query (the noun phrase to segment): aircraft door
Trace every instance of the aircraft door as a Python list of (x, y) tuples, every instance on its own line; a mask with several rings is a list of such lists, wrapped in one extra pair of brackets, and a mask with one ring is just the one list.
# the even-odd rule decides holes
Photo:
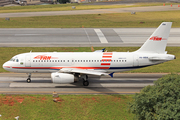
[(134, 56), (133, 62), (133, 66), (139, 66), (139, 59), (138, 55), (134, 55), (133, 58)]
[(25, 67), (31, 67), (31, 56), (29, 54), (27, 57), (26, 55), (25, 62)]

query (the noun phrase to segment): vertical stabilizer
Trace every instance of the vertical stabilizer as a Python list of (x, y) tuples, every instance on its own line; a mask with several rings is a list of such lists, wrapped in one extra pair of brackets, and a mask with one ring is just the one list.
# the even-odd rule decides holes
[(141, 47), (140, 49), (135, 52), (139, 52), (154, 53), (165, 53), (165, 49), (166, 49), (167, 42), (169, 35), (172, 23), (173, 22), (163, 22), (154, 32)]

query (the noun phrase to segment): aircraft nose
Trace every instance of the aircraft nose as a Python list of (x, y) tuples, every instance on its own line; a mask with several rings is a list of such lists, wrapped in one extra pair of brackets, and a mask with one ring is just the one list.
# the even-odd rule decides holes
[(2, 67), (6, 70), (9, 68), (11, 67), (6, 63), (8, 62), (5, 62)]

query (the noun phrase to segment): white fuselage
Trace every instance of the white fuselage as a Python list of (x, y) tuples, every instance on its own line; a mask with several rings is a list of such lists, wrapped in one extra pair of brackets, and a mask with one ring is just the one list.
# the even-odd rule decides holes
[[(161, 63), (166, 61), (173, 60), (175, 56), (174, 55), (164, 54), (158, 54), (130, 52), (35, 52), (31, 53), (25, 53), (14, 56), (11, 60), (5, 63), (4, 62), (3, 68), (9, 71), (15, 72), (26, 73), (49, 73), (56, 72), (63, 68), (75, 68), (80, 69), (93, 70), (105, 72), (109, 73), (114, 72), (119, 72), (136, 69), (152, 65)], [(156, 60), (152, 59), (156, 58)]]

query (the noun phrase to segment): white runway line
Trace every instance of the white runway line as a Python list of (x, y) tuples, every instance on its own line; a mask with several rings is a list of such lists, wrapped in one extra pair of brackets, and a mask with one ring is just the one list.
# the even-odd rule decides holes
[(118, 35), (122, 42), (124, 42), (121, 37), (120, 34), (120, 33), (117, 29), (113, 29), (116, 34)]
[(108, 43), (108, 42), (106, 38), (100, 29), (94, 29), (94, 30), (98, 36), (100, 40), (101, 43)]

